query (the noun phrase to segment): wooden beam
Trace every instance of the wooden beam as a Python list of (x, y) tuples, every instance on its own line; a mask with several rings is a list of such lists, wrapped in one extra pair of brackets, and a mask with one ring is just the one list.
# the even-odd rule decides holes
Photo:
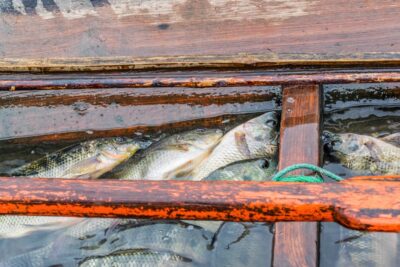
[(359, 83), (392, 82), (400, 82), (400, 69), (376, 69), (360, 71), (355, 71), (350, 69), (340, 70), (330, 70), (324, 69), (304, 71), (266, 71), (252, 69), (251, 71), (198, 71), (176, 72), (138, 72), (134, 73), (130, 72), (110, 73), (83, 73), (44, 74), (35, 74), (17, 73), (0, 75), (0, 90), (12, 91), (19, 90), (44, 90), (67, 89), (87, 89), (110, 88), (137, 88), (160, 87), (186, 87), (203, 88), (207, 87), (248, 86), (288, 85), (307, 84)]
[(15, 59), (11, 58), (6, 58), (0, 59), (0, 72), (30, 72), (34, 73), (53, 72), (86, 72), (111, 71), (172, 70), (211, 69), (266, 68), (302, 68), (307, 67), (311, 68), (322, 67), (357, 67), (361, 68), (372, 67), (398, 67), (400, 62), (400, 53), (394, 52), (392, 53), (377, 53), (337, 54), (333, 57), (329, 55), (310, 53), (306, 54), (302, 53), (292, 54), (288, 53), (282, 54), (273, 53), (253, 54), (245, 54), (241, 53), (224, 56), (219, 55), (173, 56), (145, 57), (133, 57), (129, 56), (119, 57), (112, 56), (106, 57), (56, 58), (19, 58)]
[(79, 140), (86, 138), (91, 138), (113, 136), (130, 136), (136, 134), (156, 133), (161, 130), (170, 129), (176, 129), (183, 130), (195, 127), (220, 127), (224, 121), (232, 123), (248, 118), (245, 114), (266, 112), (276, 108), (275, 99), (280, 96), (280, 89), (276, 87), (235, 87), (213, 88), (166, 88), (118, 88), (114, 89), (60, 90), (0, 92), (0, 112), (3, 116), (0, 126), (0, 140), (7, 140), (7, 143), (36, 143), (46, 141)]
[[(93, 217), (128, 217), (162, 219), (213, 220), (242, 221), (335, 221), (347, 227), (360, 230), (379, 231), (400, 231), (400, 204), (396, 196), (400, 194), (400, 183), (396, 181), (367, 181), (361, 178), (354, 181), (346, 181), (335, 183), (311, 184), (275, 182), (249, 182), (215, 181), (200, 182), (186, 181), (155, 181), (85, 180), (24, 178), (0, 177), (0, 214)], [(289, 242), (291, 240), (284, 237), (293, 247), (292, 251), (302, 262), (313, 263), (303, 259), (302, 252), (294, 248), (305, 244)], [(292, 228), (285, 227), (286, 233), (292, 234)], [(294, 229), (303, 230), (304, 226)]]
[[(271, 66), (303, 64), (309, 60), (319, 62), (329, 61), (334, 64), (342, 63), (398, 61), (400, 48), (400, 27), (398, 17), (400, 10), (400, 2), (391, 0), (370, 1), (360, 0), (341, 0), (277, 1), (269, 0), (257, 1), (245, 0), (232, 2), (231, 0), (163, 0), (131, 1), (123, 0), (103, 1), (105, 5), (92, 5), (98, 1), (84, 0), (42, 1), (31, 0), (16, 1), (0, 0), (0, 57), (4, 59), (26, 59), (11, 65), (11, 60), (0, 62), (0, 66), (10, 70), (19, 66), (26, 71), (55, 68), (62, 70), (95, 70), (97, 66), (104, 70), (110, 65), (114, 69), (133, 69), (147, 67), (156, 67), (204, 66), (207, 60), (213, 62), (222, 67), (237, 65), (267, 65)], [(100, 64), (103, 57), (133, 57), (128, 64)], [(35, 64), (35, 60), (28, 61), (33, 58), (39, 59), (40, 63)], [(81, 65), (72, 59), (81, 58)], [(153, 60), (140, 61), (144, 57), (148, 57)], [(86, 57), (96, 57), (92, 60), (86, 61)]]
[[(321, 104), (320, 89), (318, 85), (294, 85), (294, 86), (283, 86), (282, 110), (279, 157), (279, 169), (298, 163), (310, 163), (316, 165), (320, 165), (320, 136)], [(273, 267), (300, 266), (306, 266), (313, 267), (318, 265), (318, 242), (319, 238), (318, 223), (316, 222), (308, 223), (287, 222), (275, 224)]]

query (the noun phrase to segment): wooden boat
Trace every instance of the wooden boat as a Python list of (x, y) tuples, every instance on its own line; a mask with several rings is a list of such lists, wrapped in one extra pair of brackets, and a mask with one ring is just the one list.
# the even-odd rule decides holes
[[(279, 169), (297, 163), (321, 164), (320, 136), (322, 117), (321, 85), (327, 84), (400, 82), (400, 22), (398, 16), (400, 4), (390, 1), (255, 1), (235, 2), (234, 6), (228, 1), (169, 0), (160, 2), (148, 1), (140, 5), (135, 1), (104, 1), (72, 0), (60, 2), (28, 0), (19, 5), (20, 1), (0, 0), (0, 102), (2, 107), (0, 138), (4, 144), (31, 143), (54, 141), (70, 141), (87, 138), (155, 132), (170, 128), (179, 130), (197, 126), (219, 126), (225, 119), (236, 120), (235, 114), (260, 112), (273, 108), (270, 101), (281, 96), (282, 109)], [(161, 182), (81, 181), (0, 178), (0, 214), (11, 214), (125, 217), (199, 219), (245, 221), (277, 221), (275, 234), (273, 266), (318, 266), (318, 221), (335, 221), (348, 227), (361, 230), (400, 231), (399, 202), (391, 196), (400, 194), (399, 176), (352, 178), (344, 182), (323, 184), (223, 182), (201, 182), (165, 181)], [(50, 113), (48, 107), (55, 107)], [(120, 108), (114, 109), (115, 102)]]

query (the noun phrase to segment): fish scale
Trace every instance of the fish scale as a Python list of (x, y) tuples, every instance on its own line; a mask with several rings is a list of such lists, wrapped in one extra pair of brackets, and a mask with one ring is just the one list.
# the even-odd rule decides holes
[(198, 129), (169, 136), (152, 145), (141, 154), (136, 157), (124, 167), (126, 168), (115, 176), (120, 179), (135, 180), (145, 179), (143, 180), (164, 180), (173, 179), (190, 171), (206, 157), (208, 156), (211, 151), (219, 141), (222, 136), (222, 131), (218, 129)]
[(255, 159), (264, 157), (273, 158), (277, 152), (277, 140), (278, 136), (277, 125), (277, 116), (276, 112), (269, 112), (252, 119), (236, 127), (224, 135), (220, 143), (215, 148), (207, 159), (194, 169), (191, 175), (191, 179), (196, 180), (201, 180), (205, 178), (213, 172), (220, 168), (239, 161)]
[(397, 257), (398, 233), (365, 232), (362, 232), (346, 229), (341, 230), (346, 232), (346, 236), (355, 236), (356, 238), (341, 243), (339, 250), (339, 257), (335, 267), (349, 266), (360, 267), (364, 267), (368, 266), (372, 267), (386, 266), (396, 266)]
[(153, 251), (145, 249), (136, 249), (132, 250), (122, 251), (103, 256), (98, 256), (86, 259), (79, 264), (80, 267), (96, 267), (101, 266), (124, 267), (146, 267), (169, 266), (174, 267), (185, 266), (192, 261), (179, 255), (166, 252)]
[(87, 141), (80, 144), (68, 147), (55, 152), (37, 160), (12, 170), (9, 174), (11, 176), (21, 176), (47, 178), (97, 178), (103, 174), (129, 158), (141, 147), (141, 144), (131, 139), (118, 137), (119, 138), (106, 138)]

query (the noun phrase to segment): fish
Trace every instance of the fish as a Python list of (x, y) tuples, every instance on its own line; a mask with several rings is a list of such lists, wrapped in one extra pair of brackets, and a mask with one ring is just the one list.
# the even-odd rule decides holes
[[(237, 181), (264, 181), (271, 180), (272, 176), (277, 170), (277, 160), (275, 159), (268, 160), (264, 159), (259, 159), (253, 160), (239, 162), (221, 168), (215, 171), (203, 180), (210, 181), (222, 180)], [(194, 225), (198, 226), (208, 231), (215, 233), (223, 226), (224, 222), (220, 221), (198, 221), (183, 220), (183, 222)]]
[[(66, 178), (70, 179), (85, 178), (96, 178), (128, 159), (131, 156), (142, 146), (141, 143), (128, 138), (117, 137), (115, 138), (105, 138), (88, 141), (83, 143), (62, 149), (54, 153), (48, 155), (38, 160), (18, 168), (11, 173), (11, 176), (19, 176), (49, 178)], [(60, 217), (54, 216), (20, 216), (6, 215), (0, 217), (0, 238), (13, 238), (26, 236), (33, 232), (40, 231), (53, 231), (65, 228), (85, 220), (81, 218)], [(103, 221), (98, 218), (98, 222)]]
[(398, 255), (398, 246), (400, 245), (398, 233), (367, 232), (361, 232), (348, 229), (343, 229), (340, 233), (345, 232), (346, 237), (335, 242), (340, 245), (338, 259), (335, 266), (339, 267), (344, 266), (362, 267), (367, 266), (375, 267), (382, 266), (397, 266), (400, 259)]
[(143, 248), (133, 249), (126, 250), (116, 251), (107, 255), (89, 257), (80, 262), (79, 265), (81, 267), (100, 267), (104, 266), (123, 267), (127, 266), (132, 267), (136, 266), (141, 267), (174, 266), (187, 266), (192, 260), (183, 256), (169, 252), (165, 251), (154, 251), (149, 249)]
[(277, 163), (275, 159), (270, 160), (264, 159), (258, 159), (256, 160), (252, 160), (235, 163), (221, 168), (215, 171), (205, 178), (204, 180), (219, 180), (242, 181), (264, 181), (271, 180), (272, 176), (277, 170)]
[(351, 133), (336, 134), (326, 131), (323, 134), (323, 138), (324, 146), (329, 155), (351, 170), (362, 173), (369, 172), (373, 174), (400, 174), (400, 147), (394, 145), (388, 142), (370, 136)]
[(383, 137), (379, 138), (381, 140), (391, 144), (395, 146), (400, 147), (400, 133), (392, 133), (394, 134), (387, 135)]
[(266, 157), (267, 158), (271, 158), (275, 157), (277, 152), (278, 132), (277, 126), (278, 122), (276, 112), (269, 112), (252, 119), (234, 128), (225, 134), (219, 144), (215, 147), (210, 155), (194, 169), (190, 175), (192, 180), (198, 181), (203, 179), (210, 175), (213, 172), (220, 168), (239, 161), (248, 160)]
[(59, 229), (65, 228), (76, 223), (81, 221), (81, 218), (60, 217), (54, 216), (29, 216), (9, 215), (0, 216), (0, 239), (11, 238), (17, 238), (25, 236), (32, 232), (37, 231), (53, 231)]
[[(78, 224), (71, 227), (70, 231), (65, 231), (52, 240), (52, 249), (51, 256), (47, 256), (46, 266), (60, 265), (67, 266), (78, 266), (78, 262), (86, 266), (115, 266), (107, 264), (114, 261), (117, 263), (126, 263), (122, 266), (158, 266), (160, 258), (153, 258), (152, 255), (143, 255), (148, 257), (141, 257), (137, 252), (147, 251), (153, 253), (166, 253), (165, 261), (160, 261), (170, 267), (170, 263), (174, 266), (182, 261), (187, 264), (190, 262), (191, 267), (197, 264), (204, 265), (210, 252), (206, 249), (212, 241), (212, 233), (205, 231), (199, 227), (178, 221), (146, 220), (119, 221), (122, 219), (110, 219), (110, 225), (103, 225), (103, 229), (95, 226), (100, 226), (95, 220), (91, 219), (95, 225), (89, 222), (83, 231), (79, 229), (82, 224)], [(89, 260), (92, 265), (87, 265)], [(172, 258), (167, 257), (169, 254)], [(179, 261), (175, 262), (174, 259)]]
[(129, 163), (120, 173), (116, 174), (117, 179), (130, 180), (166, 180), (175, 179), (184, 176), (188, 173), (209, 155), (214, 147), (218, 144), (223, 135), (222, 131), (218, 129), (197, 129), (172, 135), (154, 143), (140, 154), (133, 158)]
[(11, 176), (16, 176), (48, 178), (60, 178), (71, 179), (75, 178), (86, 179), (94, 179), (111, 170), (128, 159), (141, 148), (141, 143), (129, 138), (119, 137), (114, 138), (104, 138), (87, 141), (76, 145), (65, 148), (45, 156), (37, 160), (12, 170), (9, 174)]

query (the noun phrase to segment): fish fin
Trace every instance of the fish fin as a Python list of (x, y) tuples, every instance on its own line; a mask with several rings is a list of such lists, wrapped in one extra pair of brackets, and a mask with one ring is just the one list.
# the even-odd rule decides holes
[(188, 176), (192, 171), (194, 167), (194, 163), (193, 160), (190, 160), (182, 165), (178, 168), (169, 172), (165, 173), (164, 177), (169, 180), (172, 179), (182, 178)]
[(400, 133), (393, 133), (395, 134), (391, 134), (380, 138), (379, 139), (383, 141), (391, 144), (395, 146), (400, 147)]
[(246, 140), (246, 136), (244, 132), (238, 131), (234, 133), (235, 138), (235, 142), (236, 146), (240, 152), (248, 157), (252, 156)]
[(195, 168), (197, 168), (208, 156), (211, 152), (211, 150), (207, 152), (209, 153), (205, 153), (201, 156), (200, 156), (196, 159), (191, 160), (183, 164), (178, 168), (176, 168), (176, 169), (166, 173), (165, 177), (168, 179), (177, 179), (188, 178), (190, 175), (192, 180), (197, 180), (193, 172)]
[(65, 172), (62, 176), (62, 178), (80, 178), (82, 179), (97, 178), (96, 175), (98, 175), (98, 170), (99, 172), (98, 166), (100, 162), (99, 161), (96, 155), (78, 163), (72, 166), (72, 167), (65, 171)]
[(370, 151), (371, 153), (372, 160), (375, 162), (380, 162), (380, 156), (378, 156), (382, 154), (382, 151), (380, 147), (375, 144), (375, 143), (371, 141), (368, 141), (364, 143)]

